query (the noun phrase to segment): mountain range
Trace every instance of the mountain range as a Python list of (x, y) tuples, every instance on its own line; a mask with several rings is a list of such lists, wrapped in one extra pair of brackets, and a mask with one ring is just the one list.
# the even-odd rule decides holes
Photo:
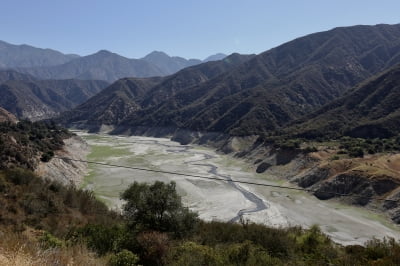
[(19, 117), (32, 120), (38, 120), (52, 117), (63, 111), (69, 110), (93, 96), (109, 85), (106, 81), (86, 80), (38, 80), (31, 76), (8, 70), (0, 71), (0, 106)]
[[(381, 25), (372, 26), (357, 26), (336, 28), (325, 32), (311, 34), (294, 40), (255, 56), (247, 56), (245, 60), (240, 55), (232, 55), (221, 61), (211, 62), (184, 69), (174, 75), (165, 77), (156, 81), (153, 79), (136, 82), (119, 81), (102, 92), (101, 96), (104, 102), (115, 97), (123, 86), (127, 90), (141, 91), (143, 93), (119, 98), (119, 106), (126, 105), (130, 111), (118, 110), (105, 108), (101, 111), (93, 109), (97, 98), (91, 99), (60, 118), (68, 124), (75, 122), (93, 124), (103, 124), (112, 125), (122, 130), (145, 127), (183, 128), (196, 131), (217, 132), (234, 135), (270, 134), (311, 113), (341, 96), (365, 80), (400, 63), (400, 25)], [(114, 112), (119, 112), (118, 119), (113, 119)], [(208, 75), (203, 74), (206, 68)]]
[(78, 55), (68, 54), (64, 54), (60, 52), (50, 49), (42, 49), (27, 45), (14, 45), (0, 40), (0, 67), (3, 68), (26, 67), (32, 67), (53, 66), (65, 63), (70, 61), (79, 57)]
[[(172, 57), (162, 52), (155, 51), (140, 59), (130, 59), (105, 50), (101, 50), (94, 54), (86, 56), (70, 55), (66, 55), (54, 50), (37, 48), (26, 45), (15, 45), (0, 41), (0, 68), (5, 69), (12, 69), (22, 73), (29, 74), (39, 79), (71, 79), (94, 80), (104, 80), (110, 82), (126, 77), (140, 77), (163, 76), (172, 74), (186, 67), (202, 63), (203, 61), (196, 59), (187, 59), (174, 56)], [(225, 57), (224, 53), (206, 57), (205, 62), (219, 60)]]
[(66, 123), (70, 123), (82, 121), (92, 126), (103, 125), (113, 125), (117, 124), (136, 112), (142, 109), (145, 105), (152, 106), (163, 102), (170, 97), (172, 97), (178, 92), (183, 91), (187, 88), (209, 80), (217, 76), (254, 57), (254, 55), (245, 55), (233, 54), (220, 61), (212, 61), (183, 69), (175, 74), (166, 77), (146, 78), (128, 78), (122, 79), (114, 83), (95, 96), (72, 111), (64, 113), (61, 119)]

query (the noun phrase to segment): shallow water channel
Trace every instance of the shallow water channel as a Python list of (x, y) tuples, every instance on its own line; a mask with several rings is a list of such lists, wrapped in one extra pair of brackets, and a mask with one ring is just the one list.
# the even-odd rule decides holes
[[(177, 189), (185, 205), (199, 213), (200, 218), (207, 220), (238, 221), (240, 216), (251, 221), (272, 226), (284, 226), (299, 225), (306, 227), (316, 224), (335, 241), (344, 244), (361, 244), (374, 237), (382, 238), (384, 236), (400, 239), (400, 229), (385, 217), (364, 209), (340, 204), (333, 201), (321, 201), (305, 192), (261, 186), (248, 185), (232, 182), (232, 180), (254, 182), (275, 185), (293, 186), (285, 182), (264, 174), (257, 174), (244, 162), (227, 155), (222, 155), (209, 148), (192, 145), (182, 145), (165, 138), (156, 138), (132, 136), (115, 136), (104, 134), (91, 134), (83, 132), (76, 132), (87, 141), (91, 148), (88, 160), (108, 164), (137, 168), (142, 168), (171, 173), (164, 173), (94, 164), (89, 164), (89, 174), (85, 177), (82, 187), (91, 190), (111, 208), (120, 208), (123, 203), (119, 198), (121, 193), (133, 182), (176, 181)], [(188, 174), (187, 176), (172, 173)], [(225, 180), (224, 181), (214, 180), (212, 178)]]

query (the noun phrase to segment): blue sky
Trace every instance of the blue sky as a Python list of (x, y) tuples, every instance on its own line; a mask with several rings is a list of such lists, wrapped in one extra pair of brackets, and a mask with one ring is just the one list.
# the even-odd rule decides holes
[(400, 0), (330, 0), (282, 0), (278, 1), (260, 0), (122, 0), (0, 0), (1, 7), (0, 24), (0, 40), (16, 44), (27, 44), (43, 48), (52, 48), (65, 53), (75, 53), (81, 55), (87, 55), (102, 49), (109, 50), (131, 58), (139, 58), (154, 50), (163, 51), (171, 55), (202, 59), (209, 55), (219, 52), (229, 54), (233, 52), (246, 53), (259, 53), (293, 39), (310, 33), (327, 30), (339, 26), (346, 26), (360, 24), (375, 24), (382, 23), (393, 24), (400, 23)]

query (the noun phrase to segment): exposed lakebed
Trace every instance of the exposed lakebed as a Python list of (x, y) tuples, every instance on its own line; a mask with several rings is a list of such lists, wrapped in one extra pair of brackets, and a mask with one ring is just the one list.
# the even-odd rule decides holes
[[(81, 132), (76, 132), (87, 141), (91, 148), (91, 153), (87, 156), (89, 161), (136, 168), (142, 168), (171, 173), (166, 173), (147, 171), (93, 164), (89, 164), (89, 172), (84, 181), (83, 188), (93, 190), (97, 197), (103, 200), (112, 208), (120, 208), (123, 203), (119, 198), (121, 193), (134, 181), (145, 182), (152, 182), (159, 180), (167, 182), (174, 181), (185, 205), (199, 213), (200, 218), (207, 220), (238, 221), (240, 216), (251, 221), (273, 226), (290, 226), (299, 225), (306, 227), (316, 224), (335, 241), (345, 244), (361, 244), (374, 237), (382, 238), (384, 236), (400, 238), (400, 229), (384, 217), (364, 209), (340, 204), (332, 201), (321, 201), (305, 192), (261, 186), (233, 183), (232, 180), (240, 180), (275, 185), (292, 186), (283, 181), (264, 174), (257, 174), (245, 162), (227, 155), (220, 154), (211, 149), (194, 145), (182, 145), (165, 138), (156, 138), (132, 136), (115, 136), (104, 134), (92, 134)], [(221, 181), (192, 176), (201, 176), (227, 180)], [(191, 176), (178, 175), (171, 172), (186, 174)]]

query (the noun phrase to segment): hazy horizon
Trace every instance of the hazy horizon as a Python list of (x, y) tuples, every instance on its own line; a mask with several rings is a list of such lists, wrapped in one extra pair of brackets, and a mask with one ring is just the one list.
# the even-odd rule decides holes
[(49, 48), (68, 54), (89, 55), (103, 49), (131, 58), (140, 58), (153, 51), (162, 51), (172, 56), (203, 59), (210, 55), (218, 53), (230, 54), (234, 52), (245, 54), (259, 53), (301, 36), (342, 26), (386, 24), (399, 24), (398, 13), (400, 2), (391, 0), (377, 2), (369, 0), (360, 2), (356, 1), (351, 2), (342, 0), (327, 2), (313, 0), (297, 2), (287, 0), (278, 2), (255, 0), (246, 2), (222, 0), (217, 2), (208, 0), (199, 2), (161, 1), (152, 0), (144, 2), (122, 0), (115, 2), (89, 0), (85, 1), (72, 0), (67, 2), (45, 0), (39, 1), (17, 0), (2, 0), (3, 13), (1, 19), (0, 39), (13, 44), (25, 44), (41, 48)]

